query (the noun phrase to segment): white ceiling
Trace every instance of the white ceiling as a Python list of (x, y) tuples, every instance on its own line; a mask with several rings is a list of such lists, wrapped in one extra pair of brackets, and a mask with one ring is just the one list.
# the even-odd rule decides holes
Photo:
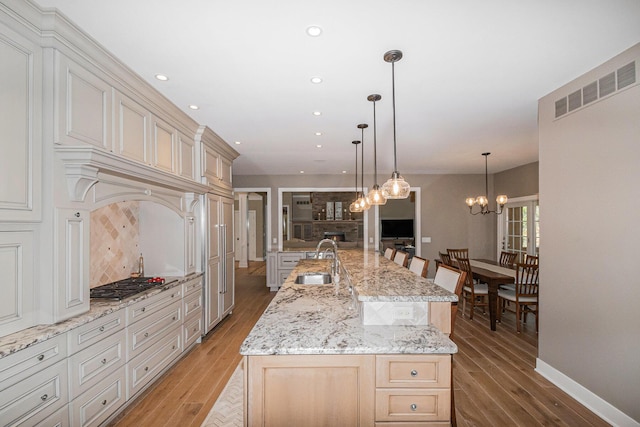
[[(56, 7), (198, 122), (209, 126), (241, 154), (234, 164), (234, 174), (280, 174), (353, 172), (355, 152), (351, 141), (361, 138), (357, 123), (369, 123), (364, 137), (367, 174), (373, 167), (373, 105), (365, 98), (375, 92), (383, 96), (377, 104), (378, 180), (381, 184), (393, 169), (391, 65), (383, 60), (383, 54), (390, 49), (401, 49), (405, 57), (395, 64), (398, 166), (403, 175), (438, 173), (484, 173), (483, 151), (490, 151), (489, 172), (497, 172), (538, 160), (536, 100), (640, 41), (640, 0), (483, 0), (325, 0), (314, 2), (303, 0), (36, 0), (43, 7)], [(321, 37), (310, 38), (304, 30), (312, 24), (323, 28)], [(161, 72), (171, 79), (162, 83), (153, 77)], [(312, 76), (323, 77), (323, 84), (311, 84)], [(188, 104), (198, 104), (198, 111), (188, 110)], [(319, 118), (311, 114), (315, 110), (323, 112)]]

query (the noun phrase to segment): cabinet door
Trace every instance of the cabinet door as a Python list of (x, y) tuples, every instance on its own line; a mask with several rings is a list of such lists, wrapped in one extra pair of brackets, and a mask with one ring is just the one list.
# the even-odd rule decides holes
[(232, 188), (232, 161), (220, 155), (219, 162), (219, 168), (220, 166), (219, 176), (220, 180), (219, 181), (220, 185), (226, 188)]
[(218, 185), (220, 176), (219, 168), (220, 156), (215, 150), (208, 146), (202, 143), (201, 163), (202, 162), (201, 168), (204, 179), (204, 183), (211, 185)]
[(196, 162), (195, 155), (195, 144), (194, 139), (188, 137), (182, 133), (178, 133), (178, 174), (183, 177), (188, 179), (195, 180), (195, 173), (196, 169), (195, 166)]
[(221, 259), (222, 257), (220, 244), (221, 200), (219, 196), (207, 194), (205, 206), (207, 221), (207, 228), (206, 232), (207, 238), (206, 246), (207, 250), (206, 258), (207, 260), (207, 266), (205, 282), (205, 333), (212, 329), (221, 319), (220, 312), (220, 289)]
[(234, 200), (230, 198), (222, 198), (222, 209), (223, 237), (222, 247), (224, 251), (224, 268), (222, 278), (222, 287), (220, 291), (221, 295), (221, 313), (222, 317), (230, 313), (234, 305), (234, 294), (235, 296), (234, 282), (235, 252), (233, 230), (234, 210)]
[(196, 272), (196, 229), (195, 218), (192, 216), (190, 216), (185, 219), (185, 264), (186, 268), (185, 275), (186, 275)]
[(41, 219), (41, 149), (42, 73), (42, 55), (40, 47), (23, 38), (3, 27), (0, 34), (0, 121), (0, 169), (2, 176), (0, 183), (0, 221), (36, 221)]
[(75, 145), (79, 142), (89, 144), (107, 150), (111, 150), (112, 97), (111, 92), (111, 86), (95, 75), (70, 60), (56, 50), (55, 55), (56, 67), (58, 72), (55, 90), (56, 101), (54, 107), (55, 143)]
[(54, 254), (55, 288), (58, 300), (53, 303), (54, 318), (55, 322), (61, 321), (89, 310), (89, 212), (67, 209), (56, 209), (56, 225), (55, 240), (57, 249)]
[(35, 325), (34, 288), (34, 281), (33, 272), (36, 266), (34, 259), (34, 249), (35, 231), (13, 231), (11, 232), (0, 232), (0, 276), (2, 280), (2, 296), (0, 300), (0, 336), (4, 336)]
[(176, 140), (177, 138), (175, 129), (165, 122), (154, 116), (152, 122), (152, 165), (159, 169), (172, 173), (176, 172), (176, 158), (177, 148)]
[(115, 110), (116, 114), (115, 121), (115, 144), (114, 151), (118, 154), (131, 159), (148, 164), (150, 163), (148, 143), (149, 139), (149, 131), (150, 113), (141, 105), (124, 95), (116, 91), (114, 95)]
[(278, 278), (277, 257), (278, 256), (276, 252), (267, 252), (267, 263), (266, 267), (267, 271), (267, 286), (274, 290), (279, 287), (281, 283)]

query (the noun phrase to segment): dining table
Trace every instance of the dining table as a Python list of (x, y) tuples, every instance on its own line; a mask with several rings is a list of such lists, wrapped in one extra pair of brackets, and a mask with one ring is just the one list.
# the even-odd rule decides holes
[[(470, 261), (473, 278), (488, 285), (488, 298), (490, 325), (492, 331), (496, 330), (497, 313), (498, 307), (497, 301), (498, 297), (498, 292), (500, 285), (512, 284), (515, 282), (516, 270), (512, 267), (502, 265), (496, 261), (485, 259), (472, 259)], [(436, 260), (438, 265), (440, 260)]]

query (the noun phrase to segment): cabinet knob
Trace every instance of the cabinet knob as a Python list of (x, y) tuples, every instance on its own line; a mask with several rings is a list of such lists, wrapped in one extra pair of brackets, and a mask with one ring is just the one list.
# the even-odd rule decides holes
[(417, 404), (413, 403), (415, 404), (411, 404), (410, 407), (411, 411), (416, 411), (417, 409)]
[(43, 394), (45, 395), (41, 396), (41, 400), (44, 401), (46, 401), (48, 398), (48, 394)]
[(412, 377), (416, 377), (418, 374), (419, 373), (415, 370), (412, 370), (410, 373), (410, 374)]
[(107, 361), (106, 358), (102, 359), (101, 362), (102, 364), (106, 364)]
[(146, 338), (150, 335), (149, 334), (147, 331), (144, 335), (145, 339)]
[(104, 326), (101, 326), (99, 329), (100, 332), (104, 332), (105, 328)]
[(78, 212), (77, 212), (73, 215), (77, 218), (78, 218), (82, 215)]
[(103, 406), (106, 405), (107, 401), (106, 399), (102, 401), (102, 404)]
[(144, 371), (145, 369), (145, 372), (149, 370), (149, 367), (145, 367)]
[(176, 316), (173, 316), (172, 320), (175, 321), (176, 320)]
[(147, 307), (144, 307), (140, 310), (143, 312), (145, 312), (146, 308)]
[(39, 361), (45, 360), (43, 359), (45, 358), (44, 354), (42, 354), (38, 356), (37, 359)]

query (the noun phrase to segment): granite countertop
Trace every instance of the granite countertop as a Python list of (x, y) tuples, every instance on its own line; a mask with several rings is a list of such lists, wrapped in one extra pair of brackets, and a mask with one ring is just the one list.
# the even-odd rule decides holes
[(140, 301), (151, 297), (159, 293), (177, 286), (202, 274), (198, 273), (182, 277), (166, 277), (165, 283), (129, 298), (120, 301), (100, 300), (91, 300), (89, 311), (64, 321), (54, 324), (38, 325), (0, 338), (0, 358), (4, 357), (31, 346), (49, 339), (102, 317)]
[[(301, 260), (285, 282), (241, 346), (240, 354), (247, 355), (320, 354), (451, 354), (457, 352), (457, 346), (448, 337), (433, 326), (363, 326), (359, 314), (358, 302), (346, 288), (350, 279), (354, 285), (369, 289), (368, 295), (372, 296), (373, 283), (380, 290), (386, 275), (393, 284), (392, 288), (402, 301), (429, 301), (428, 291), (421, 291), (416, 300), (411, 298), (410, 291), (403, 292), (401, 282), (404, 275), (388, 263), (386, 259), (373, 260), (378, 255), (372, 252), (365, 254), (358, 250), (339, 251), (340, 259), (349, 277), (341, 277), (339, 285), (298, 285), (294, 283), (295, 277), (300, 273), (329, 271), (332, 260)], [(442, 301), (456, 301), (455, 296), (439, 288), (428, 287), (434, 292), (431, 300)], [(379, 265), (378, 269), (365, 274), (360, 270), (370, 262)], [(413, 280), (407, 280), (407, 289), (416, 289)], [(394, 292), (382, 292), (382, 298), (391, 298)], [(428, 281), (421, 279), (420, 284), (425, 285)], [(375, 271), (380, 277), (374, 281)], [(398, 301), (395, 299), (383, 299), (387, 301)]]

